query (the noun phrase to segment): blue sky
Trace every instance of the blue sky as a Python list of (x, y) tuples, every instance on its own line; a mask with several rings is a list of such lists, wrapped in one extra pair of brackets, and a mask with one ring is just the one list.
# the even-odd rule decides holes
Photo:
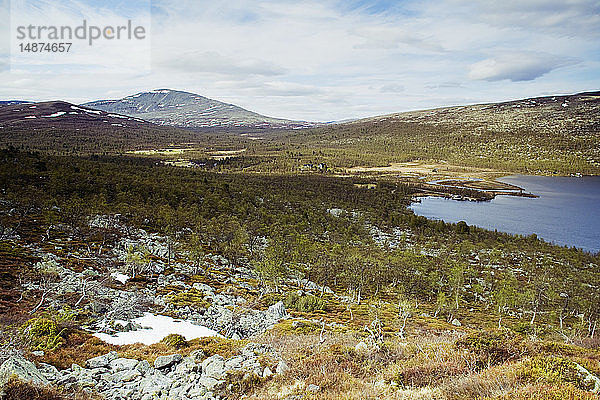
[[(80, 102), (102, 98), (119, 98), (139, 91), (161, 88), (186, 90), (231, 103), (271, 116), (312, 120), (331, 120), (369, 116), (414, 109), (502, 100), (600, 89), (600, 1), (584, 0), (471, 1), (465, 0), (418, 1), (350, 1), (232, 0), (225, 2), (197, 0), (152, 0), (152, 72), (121, 74), (73, 74), (58, 68), (46, 74), (0, 72), (0, 97), (39, 100), (58, 99)], [(76, 4), (101, 4), (105, 12), (135, 16), (147, 8), (147, 1), (72, 1)], [(7, 37), (11, 33), (1, 24), (0, 33)], [(2, 67), (2, 55), (8, 52), (0, 47), (0, 71)], [(42, 6), (54, 2), (37, 0)], [(0, 0), (5, 9), (9, 0)]]

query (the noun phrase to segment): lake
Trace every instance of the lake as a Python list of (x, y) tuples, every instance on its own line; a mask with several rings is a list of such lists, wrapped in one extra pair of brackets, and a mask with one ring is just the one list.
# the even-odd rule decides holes
[(450, 222), (466, 221), (469, 225), (515, 234), (529, 235), (534, 233), (545, 240), (559, 245), (574, 246), (593, 253), (600, 251), (600, 177), (558, 177), (516, 175), (500, 178), (498, 181), (515, 185), (541, 197), (530, 198), (501, 195), (488, 202), (459, 201), (435, 197), (421, 197), (421, 203), (413, 203), (410, 208), (418, 215)]

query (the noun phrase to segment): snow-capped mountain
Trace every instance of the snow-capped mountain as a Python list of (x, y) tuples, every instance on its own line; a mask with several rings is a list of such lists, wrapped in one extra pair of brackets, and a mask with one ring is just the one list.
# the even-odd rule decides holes
[(314, 123), (273, 118), (261, 115), (247, 110), (232, 104), (228, 104), (188, 92), (165, 89), (161, 89), (132, 95), (119, 100), (101, 100), (83, 104), (84, 106), (112, 113), (116, 113), (138, 118), (158, 124), (190, 128), (224, 127), (283, 128), (299, 128), (316, 126)]

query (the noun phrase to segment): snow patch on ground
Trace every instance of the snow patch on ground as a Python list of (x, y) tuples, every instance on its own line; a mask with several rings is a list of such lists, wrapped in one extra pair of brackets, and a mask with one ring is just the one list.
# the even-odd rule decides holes
[(44, 118), (53, 118), (61, 116), (65, 114), (66, 114), (66, 112), (60, 111), (55, 113), (54, 113), (50, 115), (42, 116)]
[(34, 116), (26, 116), (25, 119), (35, 119), (38, 117)]
[(111, 277), (120, 282), (123, 284), (125, 284), (130, 278), (129, 276), (124, 274), (118, 273), (111, 273)]
[(110, 335), (103, 333), (96, 333), (93, 335), (108, 343), (116, 345), (122, 345), (138, 343), (142, 343), (148, 345), (160, 342), (166, 336), (173, 333), (182, 335), (188, 340), (204, 337), (215, 336), (220, 336), (217, 332), (203, 326), (193, 324), (188, 321), (176, 320), (170, 317), (161, 315), (156, 315), (149, 313), (145, 313), (144, 316), (132, 320), (132, 323), (141, 325), (144, 328), (126, 332), (120, 332), (114, 335)]

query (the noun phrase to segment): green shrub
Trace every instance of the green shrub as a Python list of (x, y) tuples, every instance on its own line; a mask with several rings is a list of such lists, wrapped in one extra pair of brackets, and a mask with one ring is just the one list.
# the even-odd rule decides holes
[(21, 329), (25, 336), (29, 339), (33, 350), (54, 350), (61, 346), (66, 341), (66, 328), (61, 328), (57, 322), (47, 318), (40, 318), (32, 318), (24, 324)]
[(507, 330), (505, 331), (480, 331), (472, 333), (457, 341), (456, 346), (460, 349), (465, 349), (475, 353), (478, 359), (478, 366), (485, 369), (489, 366), (502, 363), (506, 361), (519, 359), (527, 354), (528, 350), (523, 341), (522, 337)]
[(532, 382), (537, 382), (542, 381), (551, 384), (570, 383), (579, 389), (590, 390), (594, 388), (594, 383), (589, 381), (584, 381), (584, 377), (580, 374), (574, 362), (564, 357), (548, 356), (536, 356), (524, 362), (519, 373), (521, 379)]
[(177, 349), (189, 346), (187, 341), (182, 335), (178, 334), (169, 334), (161, 340), (161, 344), (162, 343), (166, 345)]
[(198, 308), (206, 309), (210, 307), (210, 303), (206, 299), (202, 292), (192, 288), (190, 290), (168, 295), (165, 302), (172, 304), (176, 307), (184, 307), (188, 306)]
[(295, 292), (291, 292), (286, 295), (284, 299), (284, 303), (287, 308), (293, 309), (300, 312), (313, 312), (317, 310), (324, 310), (326, 304), (323, 299), (313, 295), (306, 295), (300, 296)]

